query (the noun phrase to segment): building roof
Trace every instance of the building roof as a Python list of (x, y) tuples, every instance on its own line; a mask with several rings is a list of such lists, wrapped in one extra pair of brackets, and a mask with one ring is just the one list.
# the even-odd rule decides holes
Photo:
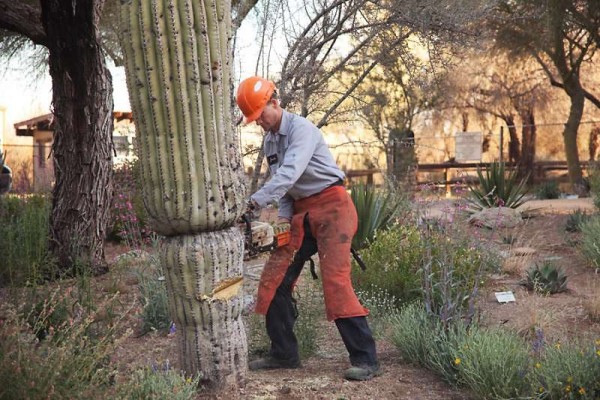
[[(39, 130), (53, 131), (55, 119), (53, 113), (49, 113), (44, 115), (39, 116), (23, 121), (15, 123), (14, 126), (17, 136), (28, 136), (33, 137), (34, 131)], [(117, 111), (113, 112), (114, 119), (118, 122), (127, 119), (131, 121), (133, 120), (131, 112)]]

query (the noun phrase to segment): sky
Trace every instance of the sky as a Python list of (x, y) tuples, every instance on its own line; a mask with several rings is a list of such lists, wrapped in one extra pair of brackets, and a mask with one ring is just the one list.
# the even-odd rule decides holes
[[(13, 125), (18, 122), (42, 115), (50, 112), (52, 93), (51, 79), (48, 73), (40, 80), (33, 80), (30, 73), (18, 67), (28, 60), (12, 60), (8, 66), (0, 65), (0, 144), (31, 144), (31, 138), (15, 137)], [(235, 72), (236, 85), (240, 78), (253, 74), (257, 56), (257, 47), (255, 43), (256, 30), (254, 26), (254, 18), (251, 13), (244, 21), (238, 32)], [(130, 111), (124, 68), (115, 66), (109, 63), (109, 68), (113, 78), (114, 98), (114, 111)]]

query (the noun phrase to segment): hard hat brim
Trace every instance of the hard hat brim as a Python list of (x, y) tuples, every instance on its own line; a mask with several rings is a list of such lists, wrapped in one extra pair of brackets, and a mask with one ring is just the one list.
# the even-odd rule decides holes
[(266, 106), (266, 103), (264, 106), (257, 110), (252, 114), (248, 117), (244, 117), (243, 120), (244, 125), (247, 125), (253, 122), (259, 118), (263, 111)]

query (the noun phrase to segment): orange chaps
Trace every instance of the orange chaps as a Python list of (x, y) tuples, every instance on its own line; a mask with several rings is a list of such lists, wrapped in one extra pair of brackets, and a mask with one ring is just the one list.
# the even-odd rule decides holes
[(329, 321), (341, 318), (348, 318), (368, 315), (368, 310), (361, 305), (357, 298), (351, 283), (351, 266), (350, 251), (352, 239), (357, 229), (357, 216), (355, 208), (350, 197), (342, 186), (333, 186), (315, 195), (294, 202), (294, 215), (291, 222), (291, 239), (289, 244), (276, 250), (270, 257), (263, 270), (259, 285), (255, 313), (266, 315), (277, 289), (280, 285), (296, 250), (300, 249), (304, 236), (304, 220), (307, 213), (311, 231), (317, 242), (327, 317)]

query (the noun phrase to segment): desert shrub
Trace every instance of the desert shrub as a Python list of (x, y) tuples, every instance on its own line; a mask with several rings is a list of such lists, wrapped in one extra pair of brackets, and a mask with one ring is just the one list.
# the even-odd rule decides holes
[(597, 209), (600, 209), (600, 171), (598, 163), (592, 163), (588, 168), (588, 181), (590, 189), (590, 193), (592, 196), (594, 204)]
[(407, 361), (417, 365), (426, 367), (430, 365), (430, 351), (431, 345), (443, 331), (441, 324), (430, 316), (426, 312), (422, 303), (416, 302), (405, 306), (393, 320), (391, 338), (392, 342), (397, 348), (403, 358)]
[(165, 278), (160, 262), (156, 257), (151, 257), (146, 267), (137, 272), (138, 281), (138, 285), (140, 292), (140, 301), (143, 308), (140, 317), (142, 321), (142, 333), (146, 333), (153, 330), (160, 331), (165, 331), (169, 329), (172, 321), (168, 305), (168, 297)]
[(467, 386), (478, 394), (478, 398), (515, 398), (528, 391), (528, 384), (525, 377), (528, 367), (528, 349), (524, 342), (515, 334), (498, 329), (479, 329), (474, 326), (468, 329), (466, 325), (460, 321), (453, 323), (446, 329), (438, 317), (428, 313), (422, 303), (414, 303), (404, 308), (393, 323), (392, 341), (404, 359), (434, 371), (449, 383)]
[(48, 251), (49, 220), (51, 204), (50, 200), (47, 196), (37, 195), (27, 197), (7, 196), (0, 197), (0, 253), (2, 257), (2, 263), (0, 263), (0, 286), (5, 286), (9, 284), (19, 286), (27, 284), (33, 284), (40, 281), (49, 275), (55, 270)]
[(458, 227), (447, 227), (443, 233), (433, 230), (422, 231), (414, 227), (397, 225), (384, 232), (379, 232), (371, 246), (361, 253), (367, 267), (366, 271), (362, 271), (354, 264), (353, 283), (356, 288), (368, 292), (374, 287), (385, 291), (395, 298), (397, 305), (417, 299), (423, 299), (429, 310), (443, 317), (445, 321), (462, 317), (455, 313), (463, 313), (477, 282), (481, 279), (483, 271), (490, 269), (496, 260), (469, 237), (460, 233)]
[[(71, 398), (105, 398), (108, 390), (116, 374), (116, 367), (110, 362), (110, 358), (120, 344), (115, 331), (121, 326), (118, 320), (113, 324), (100, 332), (93, 328), (97, 315), (80, 312), (67, 320), (55, 320), (53, 316), (62, 296), (58, 291), (54, 291), (47, 299), (42, 308), (28, 314), (24, 314), (13, 307), (5, 315), (5, 319), (0, 326), (0, 398), (12, 399)], [(40, 332), (45, 332), (41, 337)]]
[(451, 322), (465, 319), (469, 321), (475, 316), (475, 298), (477, 294), (479, 285), (485, 280), (486, 273), (497, 266), (497, 258), (492, 251), (484, 247), (455, 225), (442, 234), (434, 231), (426, 231), (423, 237), (422, 261), (419, 272), (422, 282), (423, 300), (428, 311), (438, 316), (446, 328)]
[(504, 163), (490, 163), (484, 174), (479, 167), (477, 171), (479, 187), (469, 184), (470, 194), (467, 198), (472, 208), (476, 210), (480, 210), (484, 208), (498, 207), (500, 206), (512, 208), (517, 208), (524, 202), (523, 198), (527, 192), (526, 184), (528, 177), (523, 178), (521, 181), (518, 181), (517, 171), (507, 172)]
[(526, 281), (524, 283), (528, 289), (544, 294), (552, 294), (562, 292), (567, 290), (567, 281), (568, 279), (562, 268), (550, 262), (544, 262), (536, 263), (528, 269)]
[(373, 185), (361, 185), (352, 186), (350, 194), (358, 214), (358, 229), (352, 241), (352, 246), (356, 249), (362, 249), (372, 242), (376, 232), (387, 228), (393, 220), (394, 216), (400, 205), (391, 192), (377, 190)]
[(385, 290), (377, 287), (372, 287), (367, 291), (356, 290), (356, 293), (362, 305), (369, 310), (368, 323), (375, 338), (381, 338), (385, 337), (390, 326), (390, 322), (394, 319), (399, 312), (396, 299)]
[(565, 230), (569, 232), (581, 232), (581, 225), (588, 220), (589, 220), (590, 216), (584, 211), (578, 209), (573, 213), (568, 216), (566, 221)]
[(546, 346), (539, 359), (534, 360), (531, 376), (532, 385), (540, 397), (551, 399), (571, 399), (575, 398), (588, 399), (600, 399), (600, 340), (596, 340), (594, 344), (584, 345), (579, 343), (563, 344), (558, 343)]
[(600, 268), (600, 216), (594, 216), (580, 226), (582, 234), (581, 241), (581, 251), (584, 256), (589, 262), (591, 266), (597, 269)]
[(186, 400), (196, 399), (200, 376), (192, 377), (186, 377), (184, 373), (178, 372), (172, 369), (167, 361), (164, 365), (159, 367), (155, 365), (134, 371), (129, 380), (118, 387), (118, 399), (128, 400), (163, 399)]
[(366, 271), (359, 270), (358, 266), (354, 266), (355, 271), (352, 275), (354, 287), (367, 293), (376, 288), (384, 291), (394, 298), (399, 302), (408, 301), (420, 297), (420, 279), (417, 273), (421, 260), (422, 245), (419, 231), (413, 227), (396, 225), (386, 231), (380, 231), (371, 245), (360, 253), (367, 267)]
[(446, 382), (454, 384), (458, 383), (458, 366), (456, 362), (457, 349), (462, 345), (467, 334), (467, 326), (462, 323), (453, 324), (448, 330), (444, 328), (439, 318), (428, 313), (422, 303), (416, 302), (404, 307), (399, 314), (392, 319), (392, 329), (391, 340), (398, 349), (403, 358), (407, 361), (432, 370), (439, 374)]
[(558, 199), (561, 193), (559, 189), (558, 181), (547, 181), (541, 184), (537, 187), (536, 194), (537, 199)]
[(583, 307), (591, 321), (596, 322), (600, 322), (600, 290), (595, 293), (587, 299), (583, 301)]
[(487, 329), (472, 329), (458, 348), (454, 362), (458, 369), (459, 380), (461, 384), (469, 387), (479, 398), (494, 399), (520, 398), (529, 391), (529, 385), (526, 379), (529, 364), (528, 347), (524, 341), (514, 333), (498, 328), (489, 328)]

